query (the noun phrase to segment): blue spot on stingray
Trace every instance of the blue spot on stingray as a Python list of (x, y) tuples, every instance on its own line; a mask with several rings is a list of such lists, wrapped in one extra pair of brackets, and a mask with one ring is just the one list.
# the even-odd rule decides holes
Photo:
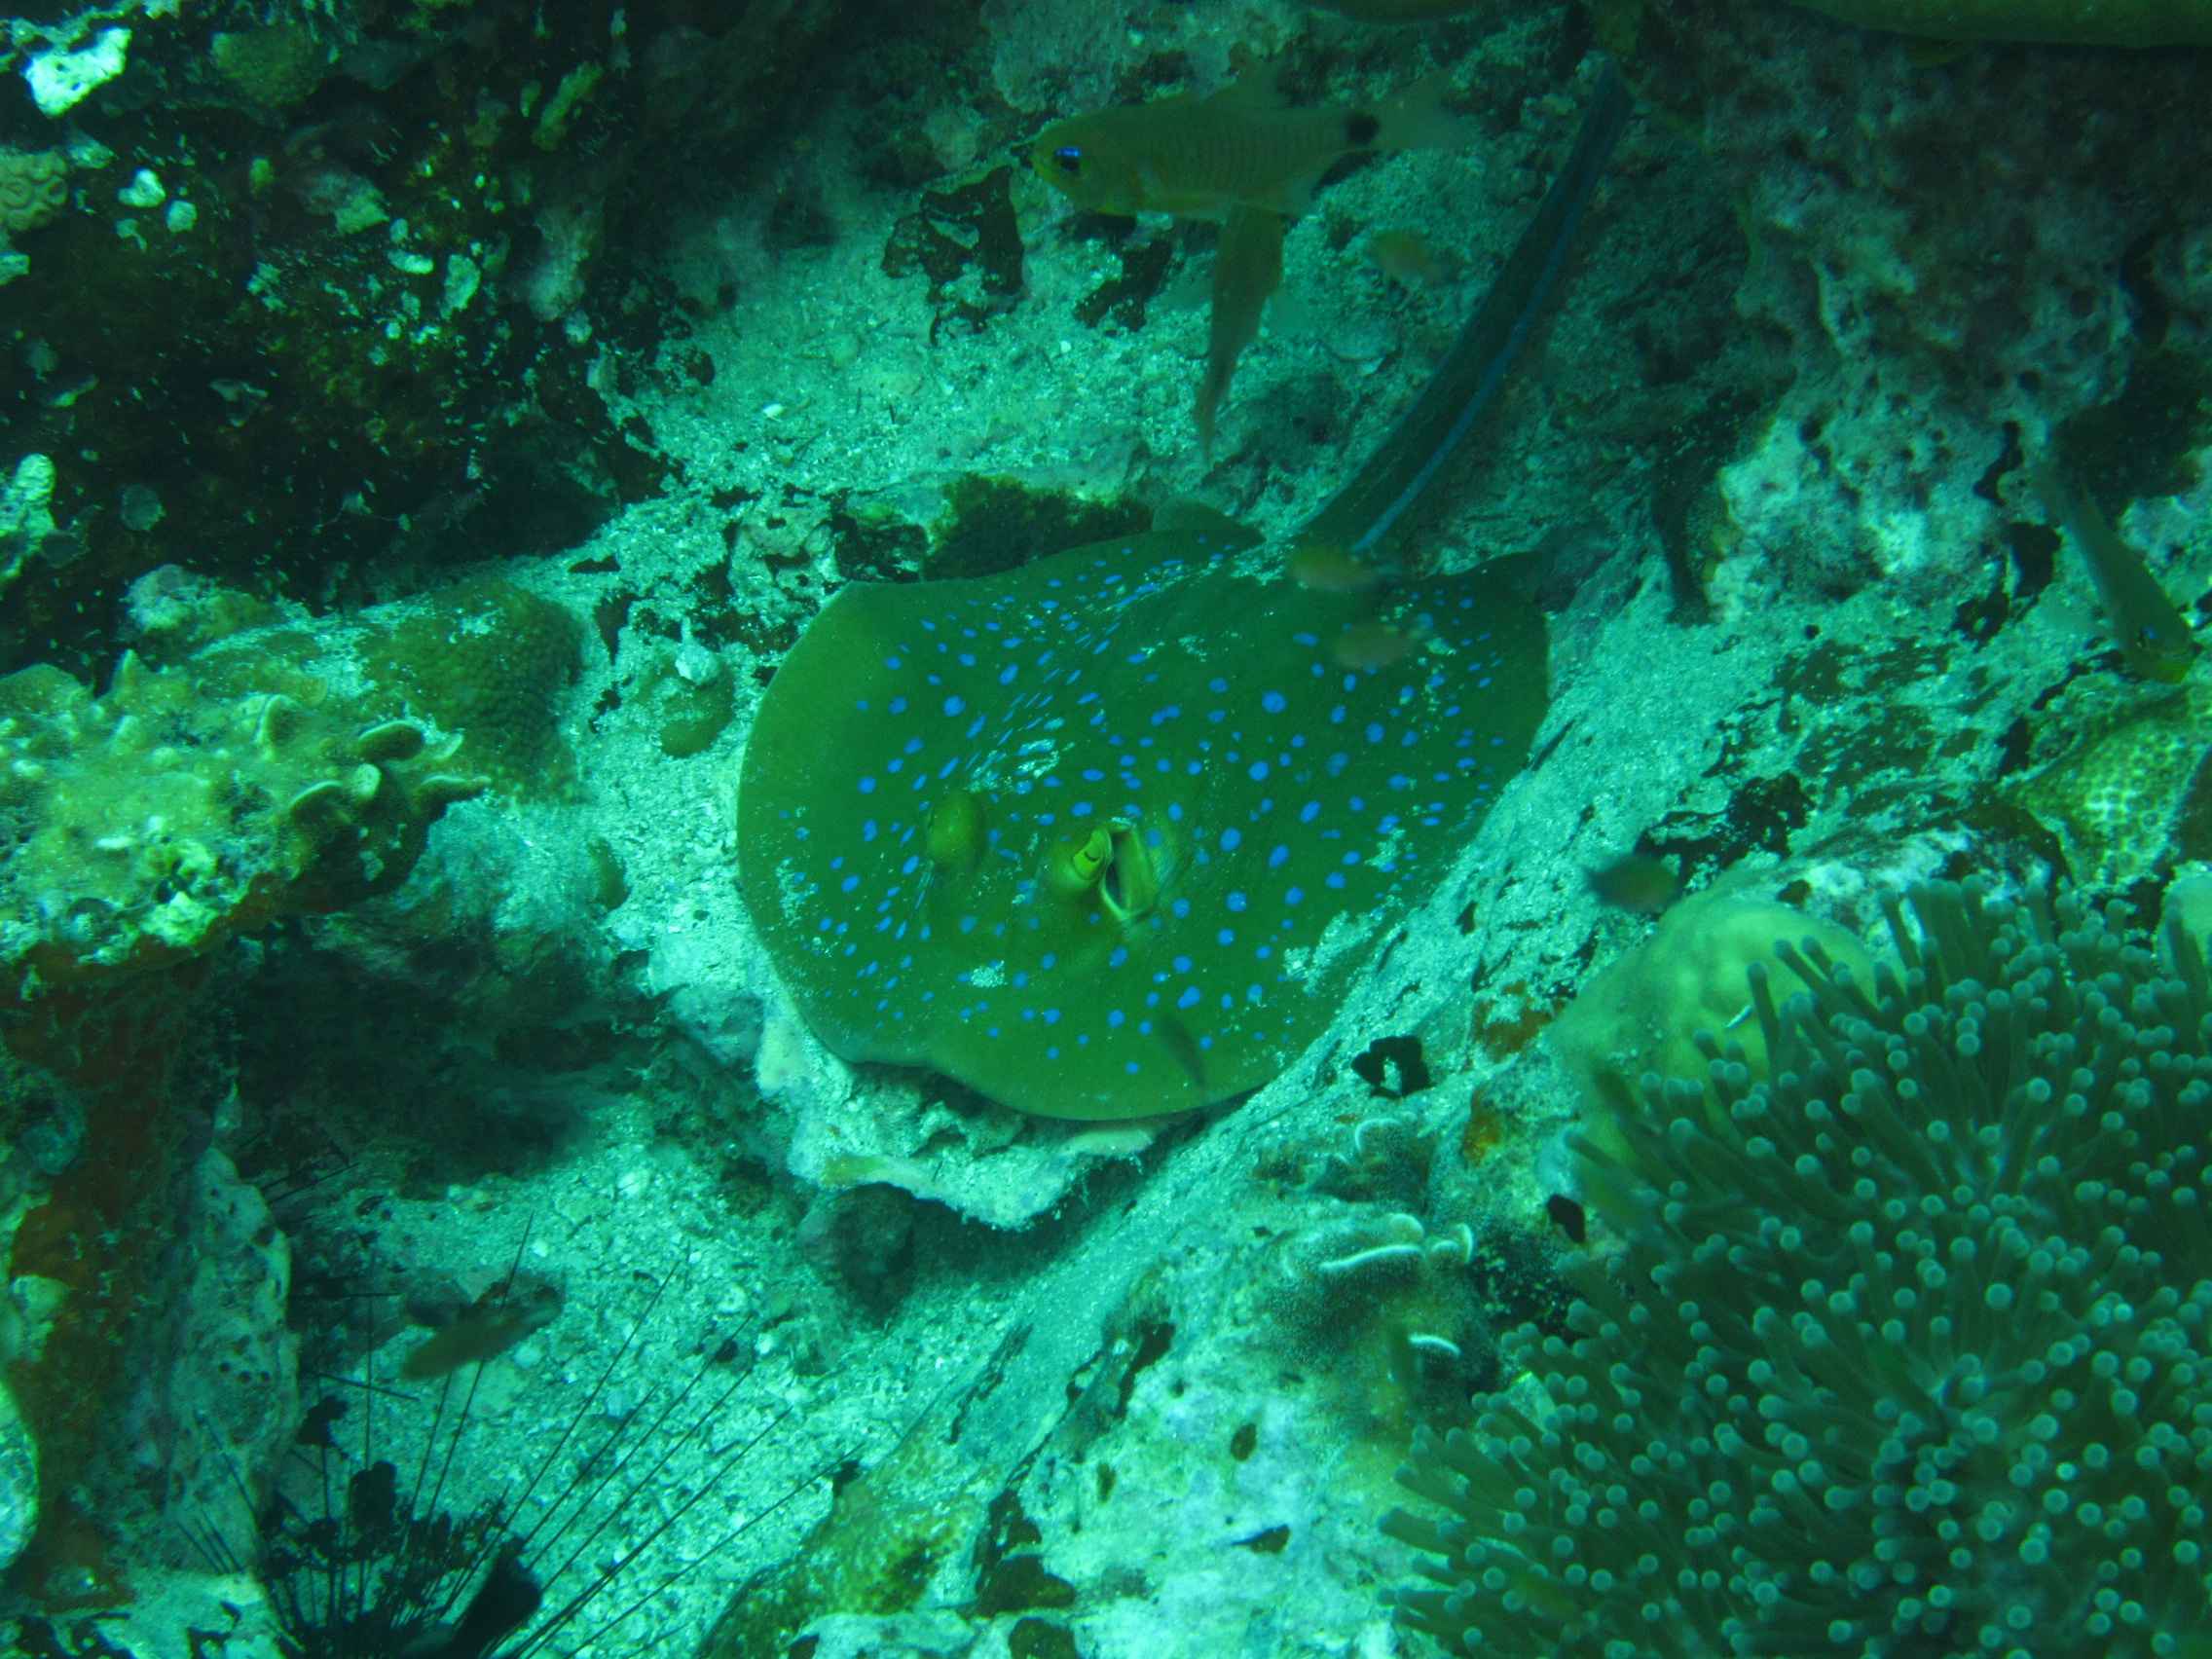
[[(862, 833), (864, 842), (869, 842), (875, 838), (878, 832), (877, 822), (870, 819), (864, 821)], [(842, 861), (832, 861), (833, 867)]]
[(1279, 844), (1271, 851), (1268, 861), (1268, 867), (1272, 869), (1278, 868), (1290, 858), (1290, 850), (1288, 846)]
[(1297, 887), (1292, 887), (1285, 893), (1285, 904), (1293, 906), (1299, 904), (1305, 896), (1303, 890)]
[(1178, 956), (1172, 959), (1172, 967), (1177, 974), (1188, 974), (1193, 969), (1193, 960), (1187, 956)]
[(1071, 816), (1080, 818), (1090, 814), (1092, 810), (1091, 804), (1088, 802), (1078, 802), (1071, 809)]
[(1117, 946), (1110, 954), (1108, 961), (1110, 967), (1119, 968), (1126, 963), (1129, 954), (1125, 947)]
[(860, 877), (856, 875), (846, 875), (840, 883), (840, 890), (849, 893), (854, 891), (860, 886)]
[(872, 777), (862, 777), (857, 784), (858, 792), (864, 794), (872, 793), (876, 787), (876, 780)]
[(1235, 940), (1234, 931), (1228, 928), (1223, 928), (1217, 934), (1216, 943), (1224, 947), (1233, 944)]
[(964, 701), (959, 696), (947, 696), (944, 701), (942, 707), (942, 712), (947, 718), (957, 716), (965, 707)]
[(1299, 820), (1302, 824), (1313, 822), (1319, 815), (1321, 810), (1320, 803), (1316, 801), (1309, 801), (1302, 807), (1299, 816)]
[(1222, 831), (1219, 840), (1220, 847), (1226, 851), (1234, 851), (1241, 842), (1241, 831), (1233, 827)]
[(1228, 679), (1217, 677), (1208, 682), (1208, 689), (1217, 695), (1227, 693), (1231, 687)]
[(1190, 900), (1183, 898), (1178, 898), (1171, 902), (1170, 910), (1178, 918), (1187, 917), (1190, 911)]
[(1247, 907), (1247, 896), (1239, 891), (1233, 891), (1226, 896), (1225, 903), (1227, 908), (1233, 912), (1241, 912)]
[(1271, 690), (1262, 696), (1262, 706), (1265, 711), (1271, 713), (1282, 713), (1286, 706), (1286, 698), (1278, 691)]
[(1325, 879), (1325, 884), (1333, 889), (1343, 889), (1346, 885), (1346, 879), (1341, 871), (1332, 871)]
[(965, 735), (971, 740), (978, 736), (985, 728), (986, 722), (985, 718), (979, 716), (967, 730)]
[[(1179, 822), (1183, 816), (1183, 808), (1179, 802), (1171, 803), (1167, 809), (1167, 815), (1170, 821)], [(1166, 769), (1166, 762), (1162, 761), (1161, 766), (1162, 770)]]
[(1018, 665), (1010, 662), (998, 677), (998, 683), (1005, 685), (1011, 684), (1016, 677)]
[(1118, 1029), (1125, 1022), (1125, 1014), (1122, 1010), (1109, 1010), (1106, 1015), (1108, 1027)]
[(1047, 1025), (1056, 1024), (1061, 1016), (1061, 1011), (1055, 1008), (1043, 1011), (1042, 1018)]
[(901, 873), (909, 875), (913, 873), (920, 864), (920, 858), (910, 855), (903, 863), (901, 867)]
[(1378, 723), (1369, 723), (1365, 729), (1365, 736), (1370, 743), (1382, 743), (1386, 735), (1383, 726)]
[(1200, 993), (1197, 986), (1186, 987), (1175, 1005), (1180, 1009), (1188, 1009), (1196, 1005), (1200, 1000)]
[(1248, 776), (1255, 782), (1266, 779), (1270, 771), (1269, 764), (1265, 761), (1256, 761), (1248, 768)]

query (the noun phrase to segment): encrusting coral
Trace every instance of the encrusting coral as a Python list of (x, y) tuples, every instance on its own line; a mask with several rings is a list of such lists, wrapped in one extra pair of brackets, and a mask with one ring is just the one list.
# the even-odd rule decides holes
[(1708, 1042), (1707, 1085), (1645, 1081), (1650, 1115), (1630, 1118), (1618, 1156), (1582, 1145), (1590, 1196), (1626, 1241), (1622, 1262), (1575, 1266), (1570, 1336), (1521, 1328), (1504, 1346), (1520, 1382), (1480, 1401), (1474, 1433), (1419, 1434), (1404, 1484), (1448, 1513), (1440, 1522), (1394, 1512), (1385, 1530), (1425, 1552), (1428, 1587), (1399, 1593), (1403, 1617), (1459, 1654), (1490, 1650), (1625, 1659), (1720, 1654), (2124, 1659), (2212, 1652), (2203, 1534), (2212, 1481), (2212, 1262), (2201, 1195), (2212, 1071), (2212, 988), (2194, 940), (2169, 928), (2172, 967), (2079, 901), (2001, 903), (1974, 884), (1927, 886), (1889, 912), (1902, 964), (1877, 964), (1870, 988), (1820, 952), (1777, 951), (1809, 988), (1777, 1007), (1763, 966), (1750, 977), (1774, 1073), (1755, 1084), (1740, 1048)]

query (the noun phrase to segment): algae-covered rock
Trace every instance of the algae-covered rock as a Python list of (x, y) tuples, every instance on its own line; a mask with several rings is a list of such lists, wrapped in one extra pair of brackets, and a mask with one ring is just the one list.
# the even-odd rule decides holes
[(397, 884), (420, 852), (427, 828), (448, 806), (484, 787), (449, 766), (459, 739), (432, 744), (420, 726), (372, 717), (274, 652), (252, 667), (234, 659), (154, 671), (127, 655), (103, 697), (55, 667), (33, 666), (0, 681), (0, 828), (14, 853), (0, 867), (0, 951), (50, 977), (159, 965), (202, 950), (285, 911), (331, 909)]

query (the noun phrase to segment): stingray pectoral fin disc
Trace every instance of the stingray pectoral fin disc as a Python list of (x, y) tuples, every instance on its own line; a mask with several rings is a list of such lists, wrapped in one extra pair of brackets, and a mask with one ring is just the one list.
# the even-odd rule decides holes
[[(1267, 1083), (1323, 1031), (1374, 941), (1432, 886), (1523, 760), (1546, 704), (1544, 621), (1529, 604), (1480, 574), (1440, 579), (1388, 598), (1317, 591), (1281, 576), (1279, 560), (1198, 526), (1082, 547), (991, 578), (844, 589), (792, 649), (765, 695), (744, 759), (739, 804), (739, 880), (767, 947), (805, 1019), (843, 1057), (929, 1066), (1022, 1111), (1084, 1121), (1140, 1117), (1224, 1100)], [(1346, 665), (1330, 642), (1373, 618), (1417, 647)]]

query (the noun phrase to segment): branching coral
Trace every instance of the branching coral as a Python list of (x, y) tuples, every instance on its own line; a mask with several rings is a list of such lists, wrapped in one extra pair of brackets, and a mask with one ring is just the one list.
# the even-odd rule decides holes
[(2025, 907), (1939, 885), (1891, 912), (1902, 965), (1877, 965), (1871, 989), (1823, 956), (1779, 952), (1809, 988), (1777, 1008), (1762, 967), (1750, 977), (1775, 1074), (1755, 1084), (1740, 1051), (1712, 1044), (1706, 1088), (1646, 1080), (1651, 1115), (1630, 1122), (1618, 1156), (1583, 1146), (1593, 1197), (1626, 1240), (1625, 1272), (1577, 1266), (1570, 1339), (1522, 1330), (1506, 1344), (1520, 1382), (1481, 1401), (1475, 1432), (1419, 1436), (1405, 1484), (1448, 1512), (1441, 1522), (1393, 1513), (1385, 1528), (1424, 1551), (1430, 1587), (1401, 1593), (1403, 1616), (1449, 1647), (1623, 1659), (1721, 1654), (2125, 1659), (2212, 1651), (2203, 1531), (2212, 1485), (2212, 1250), (2201, 1195), (2212, 1071), (2212, 990), (2194, 942), (2171, 931), (2176, 973), (2078, 902)]

